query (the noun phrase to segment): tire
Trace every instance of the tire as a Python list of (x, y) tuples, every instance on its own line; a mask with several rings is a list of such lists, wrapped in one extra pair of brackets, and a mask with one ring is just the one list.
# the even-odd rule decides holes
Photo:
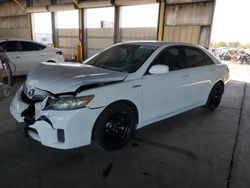
[(216, 83), (210, 92), (207, 102), (205, 106), (206, 109), (213, 111), (218, 107), (221, 101), (222, 96), (224, 91), (224, 85), (221, 83)]
[(96, 122), (94, 127), (93, 134), (93, 142), (97, 145), (103, 149), (107, 151), (112, 151), (120, 149), (127, 144), (131, 137), (134, 131), (135, 127), (137, 123), (137, 118), (135, 114), (137, 114), (134, 108), (129, 105), (125, 103), (118, 102), (109, 106), (101, 113)]

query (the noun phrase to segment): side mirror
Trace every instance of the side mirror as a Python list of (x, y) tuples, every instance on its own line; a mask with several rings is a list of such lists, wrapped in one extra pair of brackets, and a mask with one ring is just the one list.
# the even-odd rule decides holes
[(169, 72), (169, 66), (160, 64), (156, 64), (158, 65), (154, 65), (149, 69), (149, 73), (152, 74), (157, 74), (157, 75), (161, 74), (165, 74)]

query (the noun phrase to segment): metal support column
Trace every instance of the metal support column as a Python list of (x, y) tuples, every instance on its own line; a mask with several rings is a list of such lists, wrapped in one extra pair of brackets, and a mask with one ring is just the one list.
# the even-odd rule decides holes
[[(209, 48), (211, 41), (211, 37), (213, 26), (214, 17), (215, 9), (217, 1), (215, 0), (213, 2), (213, 6), (212, 10), (213, 8), (212, 12), (210, 24), (210, 28), (209, 32), (208, 43), (206, 48), (209, 49)], [(200, 36), (199, 39), (200, 41)]]
[[(27, 14), (28, 18), (28, 22), (29, 36), (31, 40), (33, 40), (33, 36), (32, 25), (32, 18), (31, 13), (29, 13)], [(32, 7), (33, 5), (33, 0), (28, 0), (24, 1), (26, 2), (26, 7)]]
[(88, 55), (88, 51), (87, 40), (87, 20), (86, 9), (82, 9), (82, 35), (83, 45), (82, 43), (83, 47), (83, 60), (87, 59)]
[(78, 49), (79, 51), (78, 58), (80, 62), (82, 62), (84, 55), (84, 49), (85, 45), (84, 47), (83, 32), (83, 23), (84, 25), (83, 20), (83, 9), (79, 9), (79, 46), (78, 44), (79, 49)]
[(56, 17), (55, 12), (51, 12), (51, 16), (52, 30), (52, 36), (53, 46), (55, 47), (59, 47), (58, 38), (58, 33), (56, 27), (56, 20), (55, 15)]
[(28, 21), (29, 35), (31, 40), (33, 40), (33, 36), (32, 27), (32, 20), (31, 13), (28, 13)]
[(158, 21), (157, 36), (157, 40), (162, 41), (164, 37), (164, 26), (165, 18), (166, 4), (165, 0), (160, 0), (159, 5), (159, 12)]
[(114, 44), (115, 44), (121, 41), (120, 38), (120, 7), (116, 6), (115, 7), (115, 11), (114, 26)]

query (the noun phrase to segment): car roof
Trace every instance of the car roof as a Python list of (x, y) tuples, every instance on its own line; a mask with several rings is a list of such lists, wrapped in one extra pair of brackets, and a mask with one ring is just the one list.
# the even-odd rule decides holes
[(32, 42), (40, 44), (44, 45), (43, 44), (32, 40), (25, 39), (11, 38), (0, 38), (0, 42), (11, 41), (19, 41)]
[(125, 44), (140, 45), (153, 46), (157, 47), (164, 46), (181, 45), (187, 46), (198, 47), (202, 47), (200, 46), (195, 44), (180, 42), (174, 42), (158, 41), (131, 41), (127, 42), (124, 42), (119, 44)]

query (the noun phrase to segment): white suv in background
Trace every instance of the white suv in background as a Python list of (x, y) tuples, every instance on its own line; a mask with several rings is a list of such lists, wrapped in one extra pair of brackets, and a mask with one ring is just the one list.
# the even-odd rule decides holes
[(19, 75), (24, 75), (28, 73), (34, 65), (40, 64), (38, 63), (43, 62), (53, 62), (55, 63), (64, 62), (63, 52), (59, 50), (60, 49), (50, 47), (33, 41), (16, 39), (0, 39), (0, 47), (1, 47), (5, 50), (8, 57), (14, 64), (15, 66), (15, 70), (12, 74), (16, 76)]

